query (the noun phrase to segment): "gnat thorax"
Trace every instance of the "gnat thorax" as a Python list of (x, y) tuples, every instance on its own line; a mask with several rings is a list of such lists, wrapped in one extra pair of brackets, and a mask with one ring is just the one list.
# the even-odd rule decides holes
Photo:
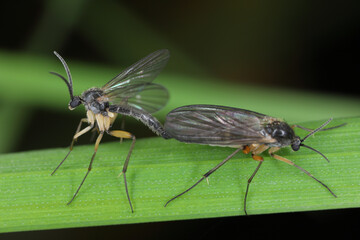
[(273, 121), (265, 126), (265, 130), (270, 136), (276, 140), (276, 142), (271, 144), (272, 146), (281, 147), (291, 145), (296, 138), (295, 134), (293, 130), (286, 122), (280, 121)]
[(100, 100), (103, 95), (103, 91), (101, 89), (97, 88), (91, 88), (82, 93), (81, 98), (86, 109), (91, 111), (95, 114), (100, 114), (100, 113), (105, 116), (109, 115), (108, 114), (106, 110), (109, 106), (109, 102), (105, 102), (101, 100)]

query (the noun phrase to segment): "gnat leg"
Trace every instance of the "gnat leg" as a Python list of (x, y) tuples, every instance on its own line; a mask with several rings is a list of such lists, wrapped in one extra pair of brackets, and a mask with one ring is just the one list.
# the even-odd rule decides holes
[(94, 142), (96, 135), (100, 133), (100, 132), (97, 126), (91, 130), (90, 143), (93, 142)]
[(74, 199), (78, 193), (81, 187), (86, 179), (92, 168), (92, 166), (96, 153), (97, 153), (98, 147), (103, 136), (104, 132), (100, 132), (100, 133), (96, 141), (93, 155), (92, 156), (88, 169), (88, 170), (85, 176), (79, 186), (77, 190), (72, 198), (67, 204), (67, 205), (71, 204), (71, 203)]
[(316, 178), (311, 174), (307, 171), (294, 163), (291, 161), (281, 156), (275, 154), (273, 153), (280, 149), (278, 148), (270, 148), (269, 151), (268, 151), (271, 156), (278, 160), (286, 163), (297, 168), (303, 172), (307, 175), (312, 178), (319, 183), (324, 187), (335, 197), (337, 197), (330, 189), (329, 187)]
[(261, 156), (256, 155), (252, 157), (254, 158), (253, 159), (257, 161), (259, 161), (259, 163), (255, 170), (249, 179), (248, 178), (247, 186), (244, 199), (244, 209), (245, 215), (249, 215), (247, 214), (246, 205), (247, 197), (249, 189), (250, 184), (255, 176), (264, 160), (263, 159)]
[(124, 138), (128, 139), (132, 139), (132, 143), (129, 150), (127, 157), (123, 166), (122, 172), (119, 175), (123, 174), (124, 178), (125, 189), (130, 207), (132, 212), (133, 212), (133, 209), (131, 201), (128, 190), (127, 182), (126, 177), (126, 173), (130, 158), (131, 154), (135, 144), (136, 140), (135, 136), (130, 133), (125, 131), (116, 130), (114, 131), (110, 131), (109, 134), (115, 137), (122, 139)]
[(80, 131), (82, 123), (84, 122), (88, 122), (88, 119), (86, 118), (82, 118), (84, 119), (81, 119), (76, 131), (72, 140), (69, 151), (65, 157), (60, 163), (54, 170), (51, 174), (52, 176), (63, 163), (67, 158), (71, 152), (73, 148), (74, 144), (78, 137), (84, 134), (90, 130), (93, 126), (94, 125), (90, 125), (82, 130), (83, 131)]
[[(121, 121), (121, 127), (120, 125), (121, 130), (125, 129), (125, 117), (127, 116), (123, 115), (122, 114)], [(121, 144), (123, 142), (123, 138), (121, 136), (120, 141)]]
[(225, 159), (213, 168), (203, 175), (204, 176), (193, 185), (189, 188), (187, 189), (183, 192), (170, 199), (171, 200), (167, 201), (164, 207), (165, 207), (172, 201), (186, 193), (192, 189), (199, 184), (202, 180), (206, 179), (213, 173), (223, 165), (229, 160), (237, 153), (242, 149), (241, 148), (237, 149)]
[(268, 146), (264, 145), (261, 145), (254, 147), (254, 145), (249, 146), (251, 147), (245, 146), (245, 147), (243, 151), (245, 154), (250, 152), (251, 150), (252, 154), (252, 157), (254, 160), (259, 162), (259, 163), (255, 170), (247, 182), (247, 186), (244, 199), (244, 211), (247, 216), (246, 203), (250, 185), (250, 184), (255, 176), (264, 160), (263, 157), (262, 157), (258, 155), (268, 149)]

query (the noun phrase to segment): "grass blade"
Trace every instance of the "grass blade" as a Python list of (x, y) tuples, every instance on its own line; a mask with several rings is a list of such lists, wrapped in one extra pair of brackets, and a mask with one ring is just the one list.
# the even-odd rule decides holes
[[(54, 176), (49, 175), (67, 152), (67, 148), (0, 155), (0, 232), (4, 232), (91, 226), (159, 221), (243, 215), (243, 199), (247, 181), (257, 164), (248, 156), (240, 153), (210, 177), (210, 186), (204, 182), (165, 208), (165, 202), (194, 183), (207, 171), (231, 153), (234, 149), (180, 143), (174, 140), (164, 140), (160, 138), (141, 139), (136, 143), (127, 174), (129, 189), (135, 211), (131, 214), (126, 197), (122, 178), (117, 178), (130, 145), (130, 141), (101, 144), (93, 166), (93, 169), (77, 197), (70, 206), (66, 205), (85, 174), (94, 146), (76, 146), (67, 160)], [(310, 172), (326, 184), (338, 195), (336, 199), (319, 184), (295, 168), (274, 160), (264, 153), (265, 162), (254, 179), (248, 196), (247, 209), (249, 214), (258, 214), (356, 207), (360, 207), (360, 170), (359, 151), (360, 118), (334, 119), (332, 126), (346, 122), (346, 127), (318, 133), (307, 140), (307, 144), (319, 150), (329, 158), (329, 164), (321, 156), (305, 148), (293, 153), (289, 148), (278, 151), (279, 155), (286, 157)], [(301, 123), (301, 125), (311, 128), (319, 126), (322, 121)], [(296, 130), (301, 137), (307, 134), (302, 130)]]

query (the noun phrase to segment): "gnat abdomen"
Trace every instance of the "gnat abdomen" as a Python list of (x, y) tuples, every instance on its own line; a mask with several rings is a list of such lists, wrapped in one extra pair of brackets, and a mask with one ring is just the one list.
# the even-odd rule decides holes
[(153, 132), (159, 136), (163, 137), (164, 139), (168, 139), (172, 138), (165, 130), (161, 123), (154, 117), (150, 114), (142, 110), (127, 106), (126, 108), (121, 106), (120, 106), (113, 105), (109, 107), (109, 111), (111, 112), (118, 113), (124, 115), (131, 116), (140, 121), (153, 131)]

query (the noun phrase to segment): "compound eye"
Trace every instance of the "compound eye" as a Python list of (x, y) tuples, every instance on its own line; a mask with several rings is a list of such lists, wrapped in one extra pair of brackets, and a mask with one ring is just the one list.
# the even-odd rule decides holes
[(285, 137), (286, 133), (285, 131), (280, 129), (276, 129), (273, 133), (273, 137), (276, 137), (274, 138), (279, 137), (282, 138), (280, 137)]

